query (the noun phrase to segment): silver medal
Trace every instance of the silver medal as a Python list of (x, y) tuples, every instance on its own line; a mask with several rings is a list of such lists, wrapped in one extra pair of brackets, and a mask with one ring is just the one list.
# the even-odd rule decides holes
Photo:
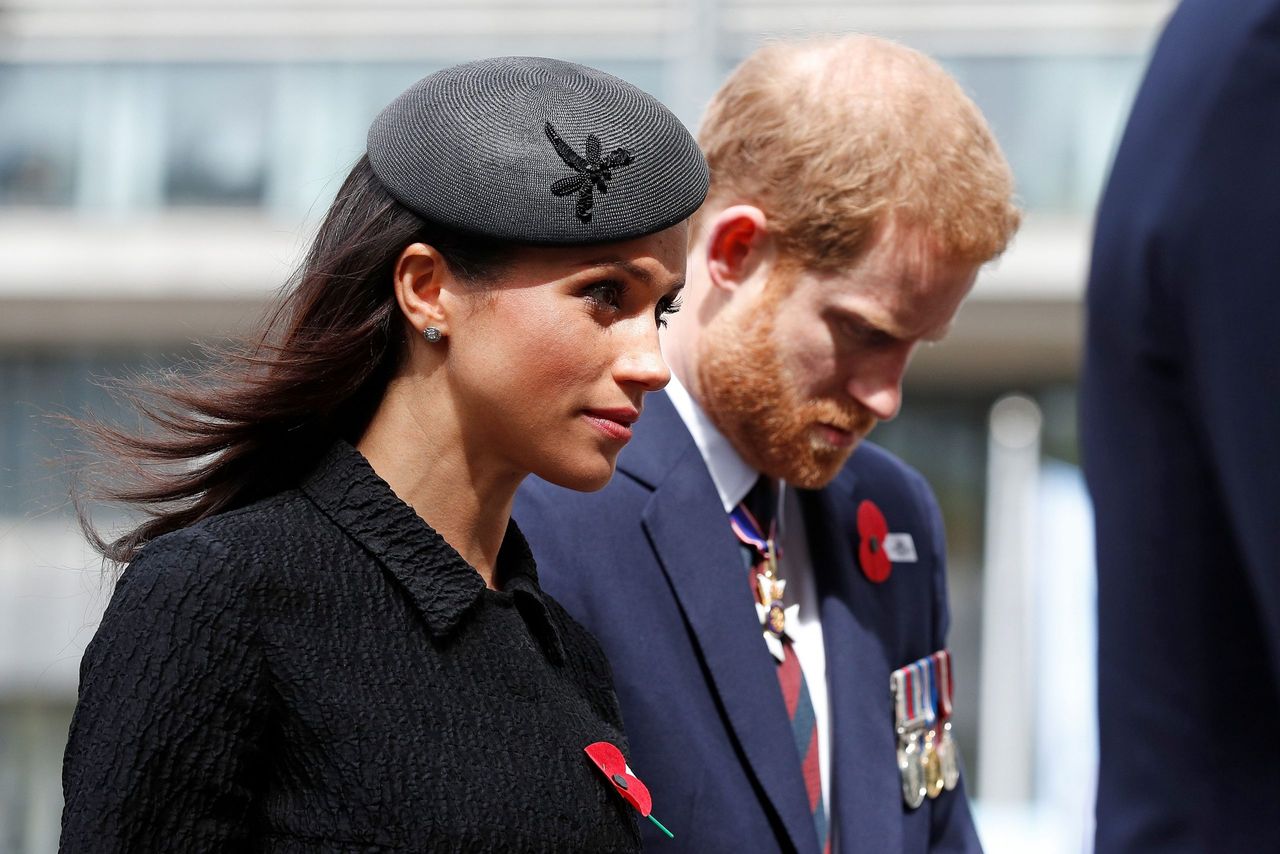
[(938, 757), (941, 763), (942, 775), (946, 791), (953, 790), (959, 782), (960, 772), (958, 754), (958, 745), (951, 734), (951, 724), (948, 720), (943, 725), (941, 737), (937, 749)]
[(903, 800), (909, 809), (918, 808), (924, 801), (927, 793), (925, 784), (921, 750), (918, 732), (912, 732), (899, 739), (898, 762), (902, 783)]

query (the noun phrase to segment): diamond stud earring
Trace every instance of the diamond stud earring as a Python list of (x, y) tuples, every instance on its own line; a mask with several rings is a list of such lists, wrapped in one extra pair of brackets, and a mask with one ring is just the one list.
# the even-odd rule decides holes
[(433, 326), (423, 329), (423, 334), (426, 341), (430, 343), (438, 343), (443, 337), (443, 333), (437, 328)]

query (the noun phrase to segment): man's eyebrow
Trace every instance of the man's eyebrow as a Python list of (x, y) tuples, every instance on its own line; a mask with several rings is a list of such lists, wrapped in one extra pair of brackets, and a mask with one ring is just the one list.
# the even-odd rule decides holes
[(901, 340), (894, 334), (860, 312), (855, 310), (843, 308), (836, 308), (836, 314), (843, 321), (859, 327), (866, 332), (895, 341)]
[[(893, 332), (884, 328), (860, 312), (848, 309), (837, 309), (837, 314), (847, 321), (857, 324), (869, 332), (897, 342), (906, 340), (897, 335)], [(921, 336), (919, 340), (929, 343), (939, 343), (951, 332), (954, 326), (954, 321), (949, 321), (946, 325), (931, 333)]]

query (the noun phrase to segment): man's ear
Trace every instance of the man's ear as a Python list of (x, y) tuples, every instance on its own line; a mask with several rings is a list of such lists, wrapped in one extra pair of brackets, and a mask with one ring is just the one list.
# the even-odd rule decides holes
[(414, 243), (402, 251), (394, 267), (393, 284), (396, 299), (402, 313), (419, 335), (428, 327), (434, 327), (447, 336), (449, 332), (449, 313), (446, 307), (447, 297), (443, 298), (446, 284), (451, 281), (448, 265), (443, 257), (434, 247), (421, 243)]
[(750, 205), (741, 204), (726, 208), (716, 214), (708, 226), (705, 248), (708, 276), (713, 286), (732, 291), (748, 281), (768, 272), (768, 268), (772, 265), (775, 247), (768, 228), (767, 217), (760, 208)]

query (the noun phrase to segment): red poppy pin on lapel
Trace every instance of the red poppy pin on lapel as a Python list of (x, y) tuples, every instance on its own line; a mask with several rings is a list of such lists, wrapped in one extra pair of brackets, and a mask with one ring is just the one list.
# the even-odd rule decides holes
[(874, 583), (882, 583), (888, 579), (892, 570), (892, 563), (885, 547), (885, 540), (889, 533), (886, 519), (876, 504), (869, 500), (863, 500), (859, 505), (857, 511), (857, 524), (860, 542), (858, 552), (859, 564), (865, 576)]
[(639, 812), (641, 816), (646, 817), (671, 839), (675, 836), (651, 814), (652, 800), (648, 789), (632, 772), (619, 749), (610, 743), (602, 741), (586, 746), (585, 751), (594, 764), (606, 777), (618, 793)]

